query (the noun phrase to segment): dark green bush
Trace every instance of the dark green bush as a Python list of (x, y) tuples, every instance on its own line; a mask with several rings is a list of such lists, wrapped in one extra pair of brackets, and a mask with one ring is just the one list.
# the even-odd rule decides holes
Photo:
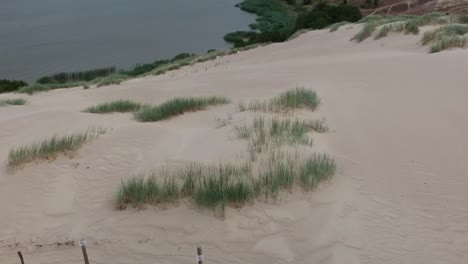
[(16, 91), (21, 87), (27, 86), (28, 85), (27, 83), (23, 81), (13, 80), (13, 81), (5, 79), (0, 79), (0, 93), (3, 93)]
[(296, 24), (296, 31), (304, 28), (321, 29), (326, 27), (332, 24), (344, 21), (353, 22), (359, 21), (362, 17), (359, 8), (352, 6), (341, 4), (343, 5), (333, 6), (322, 2), (316, 5), (314, 9), (309, 12), (305, 12), (300, 14), (297, 19)]
[(244, 11), (256, 14), (258, 17), (255, 23), (250, 25), (250, 28), (254, 31), (238, 31), (228, 34), (223, 38), (228, 42), (234, 44), (234, 47), (242, 47), (257, 43), (274, 42), (281, 42), (286, 40), (294, 33), (295, 25), (295, 13), (292, 7), (285, 3), (279, 0), (246, 0), (236, 5)]

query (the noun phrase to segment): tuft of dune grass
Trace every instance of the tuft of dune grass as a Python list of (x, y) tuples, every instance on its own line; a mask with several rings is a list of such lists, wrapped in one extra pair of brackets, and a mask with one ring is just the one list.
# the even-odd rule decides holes
[(17, 98), (13, 99), (1, 99), (0, 102), (0, 106), (15, 105), (22, 105), (26, 104), (26, 100), (25, 100), (21, 98)]
[(368, 21), (363, 27), (357, 34), (355, 34), (351, 40), (356, 40), (357, 42), (361, 42), (370, 37), (377, 27), (378, 25), (378, 23), (373, 21)]
[(182, 198), (190, 198), (199, 207), (224, 212), (225, 205), (239, 208), (261, 196), (275, 198), (280, 191), (290, 189), (295, 185), (300, 186), (305, 190), (312, 190), (321, 182), (329, 179), (335, 172), (335, 161), (326, 154), (314, 154), (303, 160), (297, 160), (287, 157), (280, 160), (275, 160), (262, 168), (260, 172), (255, 173), (251, 165), (247, 164), (236, 165), (228, 163), (220, 164), (216, 166), (208, 166), (193, 164), (177, 169), (172, 175), (159, 177), (153, 174), (148, 177), (139, 176), (130, 178), (122, 182), (114, 197), (116, 208), (123, 210), (129, 206), (139, 207), (145, 204), (156, 205), (162, 203), (173, 203)]
[(276, 112), (288, 110), (292, 110), (301, 108), (305, 108), (314, 111), (320, 103), (320, 99), (316, 93), (316, 92), (310, 89), (306, 89), (302, 87), (299, 87), (294, 89), (284, 92), (268, 101), (252, 101), (247, 105), (239, 104), (239, 111), (251, 110), (252, 111)]
[(462, 48), (465, 47), (468, 41), (468, 25), (462, 24), (450, 24), (452, 25), (447, 25), (425, 32), (422, 39), (422, 44), (425, 45), (431, 44), (430, 49), (430, 53), (438, 52), (446, 49), (458, 47)]
[(154, 122), (180, 115), (186, 112), (192, 112), (206, 109), (208, 106), (224, 104), (230, 103), (230, 99), (223, 97), (219, 97), (213, 96), (211, 97), (201, 97), (193, 98), (189, 97), (183, 98), (175, 98), (168, 101), (160, 105), (152, 107), (145, 107), (134, 113), (134, 115), (137, 120), (141, 122)]
[(107, 86), (112, 85), (118, 85), (122, 82), (130, 78), (129, 77), (128, 75), (120, 74), (112, 74), (112, 75), (100, 78), (93, 81), (93, 83), (96, 83), (96, 86), (99, 87)]
[(420, 26), (433, 25), (438, 25), (452, 23), (457, 20), (459, 21), (464, 19), (453, 16), (449, 16), (441, 13), (429, 13), (421, 16), (411, 15), (388, 16), (374, 15), (368, 16), (357, 22), (365, 24), (360, 31), (353, 36), (352, 40), (359, 42), (361, 42), (371, 36), (378, 27), (381, 27), (375, 38), (376, 39), (384, 37), (390, 32), (401, 32), (403, 31), (407, 34), (418, 34)]
[(84, 112), (93, 113), (107, 113), (118, 112), (123, 113), (128, 112), (132, 112), (140, 110), (144, 105), (139, 103), (128, 100), (118, 100), (116, 101), (108, 102), (96, 105), (83, 110)]
[(50, 138), (34, 144), (11, 149), (8, 156), (8, 168), (13, 170), (26, 163), (39, 159), (51, 159), (56, 157), (60, 153), (66, 153), (75, 151), (87, 142), (96, 138), (105, 132), (105, 130), (93, 128), (81, 133), (75, 133), (64, 136), (54, 136)]
[(52, 84), (44, 84), (36, 83), (23, 87), (18, 90), (18, 93), (25, 93), (31, 95), (36, 93), (41, 92), (57, 89), (66, 88), (78, 87), (87, 85), (87, 82), (69, 82), (71, 83), (67, 83), (59, 84), (60, 83)]
[(349, 24), (349, 22), (345, 21), (341, 21), (343, 22), (338, 22), (333, 24), (330, 26), (329, 27), (329, 32), (334, 32), (338, 30), (341, 26)]

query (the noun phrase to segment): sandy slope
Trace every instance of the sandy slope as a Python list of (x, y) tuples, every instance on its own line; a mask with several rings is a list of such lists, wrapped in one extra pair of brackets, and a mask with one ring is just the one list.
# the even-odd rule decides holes
[[(73, 159), (62, 157), (51, 163), (31, 164), (12, 175), (2, 168), (0, 172), (0, 263), (16, 263), (15, 250), (6, 246), (18, 242), (24, 252), (54, 251), (25, 256), (28, 264), (80, 259), (80, 249), (45, 245), (59, 241), (88, 239), (90, 259), (104, 263), (195, 263), (194, 253), (197, 243), (204, 246), (207, 263), (468, 263), (468, 161), (468, 139), (466, 70), (468, 66), (468, 50), (457, 50), (431, 55), (416, 44), (419, 37), (396, 35), (378, 41), (370, 40), (357, 44), (348, 41), (356, 30), (344, 27), (337, 32), (315, 31), (289, 42), (256, 49), (195, 66), (162, 76), (132, 80), (121, 85), (88, 90), (76, 89), (57, 90), (28, 97), (29, 105), (0, 108), (0, 161), (6, 161), (9, 148), (48, 137), (52, 134), (83, 130), (90, 126), (112, 128), (111, 132), (81, 149)], [(210, 162), (237, 158), (247, 147), (235, 137), (230, 127), (216, 128), (216, 118), (223, 118), (236, 108), (232, 105), (189, 114), (167, 121), (148, 124), (137, 123), (128, 114), (94, 115), (79, 112), (85, 107), (113, 99), (130, 99), (158, 103), (175, 96), (202, 95), (226, 95), (237, 101), (270, 96), (301, 84), (317, 90), (323, 102), (315, 116), (325, 116), (333, 132), (316, 137), (317, 147), (336, 156), (339, 168), (335, 178), (312, 194), (296, 193), (283, 198), (276, 204), (255, 203), (240, 210), (230, 208), (224, 221), (198, 210), (187, 201), (167, 210), (159, 209), (115, 211), (112, 205), (112, 196), (122, 178), (157, 168), (165, 164), (177, 164), (190, 161)]]

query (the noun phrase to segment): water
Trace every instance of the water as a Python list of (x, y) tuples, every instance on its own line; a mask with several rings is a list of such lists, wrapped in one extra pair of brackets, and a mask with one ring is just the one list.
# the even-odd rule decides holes
[(240, 0), (0, 0), (0, 78), (17, 79), (31, 81), (40, 76), (65, 71), (75, 71), (107, 66), (130, 67), (138, 63), (150, 62), (159, 59), (168, 58), (182, 52), (201, 53), (213, 48), (225, 48), (230, 46), (221, 38), (228, 32), (247, 29), (249, 24), (253, 22), (255, 17), (233, 6)]

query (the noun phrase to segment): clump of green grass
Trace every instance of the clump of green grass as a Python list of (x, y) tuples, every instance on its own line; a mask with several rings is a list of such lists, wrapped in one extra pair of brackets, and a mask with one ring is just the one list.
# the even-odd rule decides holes
[(0, 106), (13, 105), (22, 105), (26, 104), (26, 100), (25, 100), (21, 98), (16, 98), (14, 99), (0, 99)]
[(94, 80), (93, 83), (96, 83), (96, 86), (99, 87), (107, 86), (112, 85), (118, 85), (129, 78), (129, 76), (121, 74), (114, 74), (112, 75)]
[(357, 42), (361, 42), (371, 36), (376, 29), (380, 26), (382, 26), (374, 39), (378, 39), (387, 36), (389, 32), (401, 32), (403, 31), (407, 34), (411, 33), (414, 34), (419, 34), (419, 27), (434, 24), (445, 24), (450, 23), (454, 19), (453, 16), (447, 16), (441, 13), (431, 13), (421, 16), (410, 15), (390, 16), (386, 16), (376, 15), (368, 16), (359, 21), (359, 23), (364, 23), (363, 28), (350, 40), (356, 40)]
[(8, 158), (8, 169), (14, 169), (22, 165), (37, 159), (51, 159), (56, 157), (60, 153), (67, 153), (75, 151), (87, 142), (98, 137), (98, 136), (106, 132), (102, 129), (90, 129), (82, 133), (76, 133), (60, 137), (54, 135), (52, 138), (44, 140), (42, 142), (27, 146), (23, 146), (18, 148), (14, 148), (10, 150)]
[(116, 194), (116, 207), (120, 209), (125, 209), (130, 203), (135, 207), (141, 206), (144, 204), (156, 205), (160, 203), (166, 203), (175, 202), (180, 196), (180, 191), (176, 183), (174, 178), (165, 178), (161, 181), (158, 181), (154, 174), (147, 178), (139, 177), (132, 178), (125, 182), (123, 181)]
[(307, 108), (313, 111), (320, 104), (320, 100), (315, 91), (309, 89), (301, 88), (295, 88), (297, 89), (290, 90), (283, 93), (278, 96), (271, 101), (271, 104), (275, 107), (279, 109), (288, 109)]
[(462, 48), (466, 47), (468, 41), (468, 37), (466, 36), (443, 36), (437, 42), (433, 43), (430, 47), (430, 53), (435, 53), (444, 50), (452, 48)]
[(375, 35), (374, 39), (379, 39), (385, 37), (391, 32), (399, 32), (403, 31), (405, 27), (405, 23), (400, 21), (396, 22), (395, 22), (383, 25), (379, 30), (377, 34)]
[(422, 39), (422, 44), (425, 45), (431, 44), (430, 49), (430, 53), (438, 52), (447, 49), (457, 47), (461, 48), (466, 46), (468, 35), (468, 25), (460, 24), (453, 24), (444, 26), (425, 32)]
[(295, 39), (301, 35), (310, 31), (312, 29), (301, 29), (297, 31), (288, 38), (288, 41)]
[(415, 20), (410, 20), (405, 23), (405, 28), (404, 26), (405, 33), (410, 34), (408, 33), (417, 34), (419, 33), (419, 28), (421, 25), (421, 21)]
[(128, 100), (118, 100), (116, 101), (108, 102), (104, 103), (94, 106), (88, 108), (84, 110), (84, 112), (93, 113), (107, 113), (118, 112), (122, 113), (127, 112), (132, 112), (140, 110), (144, 105), (139, 103)]
[(168, 101), (160, 105), (152, 107), (144, 107), (134, 114), (136, 119), (141, 122), (152, 122), (159, 121), (165, 119), (171, 118), (171, 117), (183, 114), (186, 112), (192, 112), (206, 109), (209, 106), (215, 105), (226, 104), (230, 102), (229, 98), (221, 97), (217, 97), (214, 96), (210, 97), (188, 98), (176, 98)]
[(316, 93), (316, 92), (310, 89), (306, 89), (302, 87), (299, 87), (280, 94), (279, 96), (275, 97), (268, 101), (252, 101), (247, 105), (239, 104), (239, 111), (251, 110), (253, 111), (276, 112), (280, 111), (297, 109), (302, 108), (306, 108), (310, 110), (315, 110), (320, 103), (320, 99)]
[(18, 93), (24, 93), (32, 95), (32, 94), (56, 89), (69, 88), (78, 87), (87, 85), (87, 82), (71, 82), (69, 83), (52, 83), (44, 84), (36, 83), (23, 87), (18, 90)]
[(275, 198), (280, 191), (290, 190), (296, 185), (301, 186), (305, 190), (311, 190), (317, 186), (319, 182), (329, 179), (335, 172), (335, 163), (333, 159), (325, 154), (315, 154), (302, 161), (283, 156), (269, 159), (270, 163), (265, 164), (258, 173), (254, 173), (254, 169), (249, 163), (238, 165), (226, 163), (215, 166), (208, 166), (192, 164), (174, 171), (170, 175), (166, 175), (160, 179), (155, 175), (146, 178), (141, 176), (135, 177), (122, 182), (115, 196), (115, 203), (117, 208), (122, 210), (130, 206), (139, 207), (145, 204), (156, 205), (162, 203), (173, 203), (184, 197), (192, 199), (197, 206), (219, 212), (223, 215), (226, 205), (239, 208), (252, 201), (262, 195)]
[(346, 21), (342, 21), (342, 22), (335, 23), (330, 26), (329, 27), (329, 32), (334, 32), (338, 30), (341, 26), (349, 24), (350, 23)]
[(312, 190), (321, 182), (328, 179), (335, 174), (336, 166), (334, 159), (329, 156), (325, 154), (315, 154), (308, 158), (302, 165), (299, 171), (299, 177), (300, 183), (304, 190)]
[(458, 16), (457, 19), (457, 23), (466, 24), (468, 24), (468, 14), (462, 14)]
[(357, 42), (361, 42), (370, 37), (377, 27), (378, 25), (379, 24), (373, 21), (369, 21), (371, 22), (367, 22), (363, 27), (351, 40), (356, 40)]
[(46, 84), (54, 84), (75, 82), (79, 82), (83, 81), (84, 82), (93, 80), (99, 78), (105, 77), (113, 74), (117, 71), (116, 67), (109, 67), (105, 68), (101, 68), (75, 72), (64, 72), (52, 75), (42, 77), (37, 80), (37, 83)]
[(277, 148), (286, 144), (291, 145), (303, 145), (312, 146), (312, 140), (306, 135), (313, 131), (320, 133), (323, 133), (329, 131), (325, 124), (325, 120), (303, 120), (288, 118), (274, 118), (256, 117), (250, 125), (243, 124), (240, 126), (235, 126), (236, 133), (239, 138), (249, 139), (249, 143), (248, 146), (252, 161), (255, 160), (257, 154), (273, 148)]

